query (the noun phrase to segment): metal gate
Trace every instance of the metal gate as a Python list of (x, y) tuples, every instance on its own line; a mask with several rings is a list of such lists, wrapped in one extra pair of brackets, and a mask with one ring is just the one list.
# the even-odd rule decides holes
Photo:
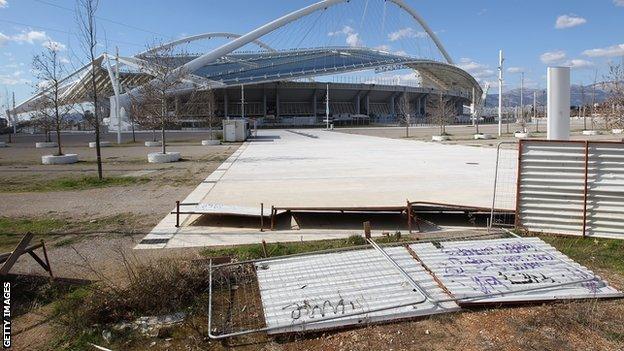
[(521, 140), (519, 146), (519, 164), (517, 193), (516, 226), (524, 228), (532, 232), (538, 232), (569, 235), (624, 239), (624, 143), (618, 142), (584, 141), (561, 141)]

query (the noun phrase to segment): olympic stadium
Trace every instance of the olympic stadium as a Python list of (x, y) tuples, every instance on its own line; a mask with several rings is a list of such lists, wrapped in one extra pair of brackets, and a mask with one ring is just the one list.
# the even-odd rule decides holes
[[(328, 27), (318, 31), (332, 40), (344, 35), (348, 45), (307, 39), (323, 20), (331, 25), (333, 20), (328, 13), (334, 8), (346, 8), (346, 14), (355, 3), (363, 6), (362, 27), (373, 27), (369, 23), (373, 6), (367, 1), (325, 0), (287, 14), (245, 34), (210, 32), (161, 43), (141, 52), (131, 55), (104, 53), (95, 60), (95, 65), (88, 64), (76, 70), (63, 81), (62, 100), (72, 104), (88, 103), (90, 75), (95, 74), (99, 93), (104, 96), (104, 121), (111, 131), (130, 129), (130, 96), (140, 95), (141, 87), (153, 80), (150, 68), (162, 65), (190, 72), (189, 76), (169, 93), (172, 100), (183, 101), (194, 92), (212, 90), (215, 99), (213, 115), (219, 118), (252, 118), (259, 127), (322, 126), (329, 121), (333, 124), (384, 124), (399, 123), (406, 100), (410, 107), (410, 123), (425, 123), (429, 114), (427, 108), (429, 99), (443, 94), (449, 98), (458, 116), (482, 94), (483, 90), (477, 80), (454, 62), (437, 35), (418, 12), (402, 0), (378, 1), (379, 13), (376, 17), (387, 16), (389, 6), (409, 23), (382, 37), (386, 41), (394, 39), (409, 28), (412, 34), (403, 35), (403, 39), (421, 51), (419, 41), (427, 41), (430, 55), (389, 49), (388, 45), (368, 45), (346, 25), (333, 31)], [(183, 114), (178, 116), (178, 128), (203, 128), (207, 116)], [(36, 109), (40, 95), (35, 95), (17, 106), (12, 112), (25, 115)], [(202, 44), (211, 41), (222, 42), (213, 48), (206, 49)], [(400, 20), (382, 18), (385, 27)], [(290, 44), (276, 43), (276, 37), (292, 40)], [(403, 80), (392, 72), (402, 72)], [(193, 53), (187, 49), (196, 44)]]

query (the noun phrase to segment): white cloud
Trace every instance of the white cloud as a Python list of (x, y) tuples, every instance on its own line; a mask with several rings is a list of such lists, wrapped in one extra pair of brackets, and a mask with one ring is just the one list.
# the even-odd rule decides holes
[(624, 0), (613, 0), (613, 2), (615, 6), (624, 7)]
[(63, 51), (67, 48), (66, 47), (64, 44), (54, 41), (50, 40), (45, 42), (42, 44), (43, 47), (56, 52)]
[(545, 64), (551, 64), (555, 63), (560, 62), (566, 59), (567, 55), (564, 51), (559, 50), (559, 51), (548, 52), (544, 53), (540, 56), (540, 60)]
[(573, 69), (582, 69), (589, 68), (594, 66), (594, 63), (586, 60), (578, 59), (573, 59), (567, 61), (563, 63), (563, 66), (567, 66)]
[(570, 14), (572, 15), (562, 15), (557, 18), (555, 28), (558, 29), (563, 29), (575, 27), (587, 23), (587, 21), (585, 18), (575, 15)]
[(410, 27), (406, 27), (398, 30), (389, 34), (388, 35), (388, 39), (392, 42), (397, 41), (404, 38), (423, 38), (427, 36), (426, 32), (418, 32), (414, 30), (414, 29)]
[(481, 79), (491, 78), (491, 77), (495, 76), (496, 72), (486, 65), (477, 62), (468, 58), (462, 58), (457, 66), (462, 69), (468, 72), (476, 78)]
[(8, 3), (7, 0), (0, 0), (0, 8), (4, 8), (8, 7)]
[(509, 67), (507, 70), (508, 73), (510, 73), (514, 74), (523, 72), (526, 70), (522, 67)]
[(16, 42), (26, 42), (30, 44), (34, 44), (36, 42), (43, 42), (47, 40), (49, 40), (47, 35), (45, 32), (41, 31), (34, 31), (32, 30), (27, 32), (25, 31), (19, 34), (12, 37), (12, 40)]
[(348, 26), (344, 26), (342, 30), (334, 32), (329, 32), (328, 35), (331, 36), (343, 35), (346, 36), (346, 44), (352, 47), (359, 47), (363, 46), (363, 42), (359, 37), (359, 33), (356, 32), (352, 27)]
[(0, 84), (9, 85), (11, 85), (26, 84), (31, 82), (27, 79), (23, 78), (22, 75), (23, 72), (19, 71), (15, 71), (14, 73), (4, 75), (0, 74)]
[(2, 46), (6, 43), (11, 39), (10, 37), (0, 32), (0, 47)]
[[(620, 44), (604, 48), (599, 48), (587, 50), (583, 51), (583, 55), (591, 57), (605, 57), (624, 56), (624, 44)], [(621, 1), (624, 3), (624, 0)]]

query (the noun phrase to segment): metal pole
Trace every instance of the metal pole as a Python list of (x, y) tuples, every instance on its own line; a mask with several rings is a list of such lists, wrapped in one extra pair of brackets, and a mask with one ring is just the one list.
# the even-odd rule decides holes
[(504, 59), (503, 50), (499, 50), (499, 65), (498, 69), (499, 71), (499, 99), (498, 116), (499, 120), (498, 129), (498, 137), (502, 136), (502, 121), (503, 113), (502, 115), (503, 97), (503, 67)]
[(121, 133), (122, 129), (121, 124), (121, 115), (120, 100), (120, 96), (118, 96), (122, 93), (120, 90), (121, 85), (119, 81), (119, 51), (117, 46), (116, 49), (116, 57), (115, 74), (116, 82), (112, 83), (117, 85), (117, 92), (118, 92), (115, 96), (115, 114), (116, 112), (118, 126), (117, 131), (117, 144), (121, 144), (122, 140)]
[(326, 96), (326, 129), (329, 130), (329, 115), (330, 111), (329, 102), (330, 97), (329, 96), (329, 84), (327, 84), (326, 89), (327, 87)]
[(245, 106), (244, 108), (245, 102), (244, 85), (241, 85), (241, 115), (243, 120), (245, 117)]
[(13, 135), (16, 136), (17, 115), (17, 114), (15, 111), (16, 104), (15, 101), (15, 94), (16, 93), (12, 92), (12, 101), (13, 111), (12, 115), (13, 119), (12, 124), (13, 122)]
[(521, 72), (521, 78), (520, 97), (520, 122), (522, 123), (523, 127), (523, 132), (527, 133), (526, 132), (526, 127), (524, 119), (524, 72)]

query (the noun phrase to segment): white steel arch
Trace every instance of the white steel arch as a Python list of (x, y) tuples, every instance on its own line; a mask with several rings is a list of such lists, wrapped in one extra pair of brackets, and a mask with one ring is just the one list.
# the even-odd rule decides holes
[[(176, 46), (201, 40), (206, 39), (218, 38), (235, 39), (242, 37), (242, 35), (237, 34), (233, 33), (223, 32), (211, 32), (187, 37), (166, 43), (157, 47), (149, 49), (136, 55), (138, 57), (144, 56), (164, 49), (168, 49)], [(259, 47), (266, 50), (272, 52), (277, 51), (271, 47), (260, 40), (254, 40), (250, 42), (255, 44)]]
[[(194, 72), (204, 66), (213, 62), (219, 58), (224, 56), (280, 28), (301, 18), (320, 10), (324, 10), (333, 6), (343, 3), (347, 3), (352, 0), (324, 0), (311, 5), (286, 15), (262, 26), (220, 47), (185, 64), (182, 68), (190, 72)], [(420, 24), (436, 45), (449, 64), (454, 64), (452, 59), (436, 35), (420, 15), (403, 0), (388, 0), (407, 12)]]

